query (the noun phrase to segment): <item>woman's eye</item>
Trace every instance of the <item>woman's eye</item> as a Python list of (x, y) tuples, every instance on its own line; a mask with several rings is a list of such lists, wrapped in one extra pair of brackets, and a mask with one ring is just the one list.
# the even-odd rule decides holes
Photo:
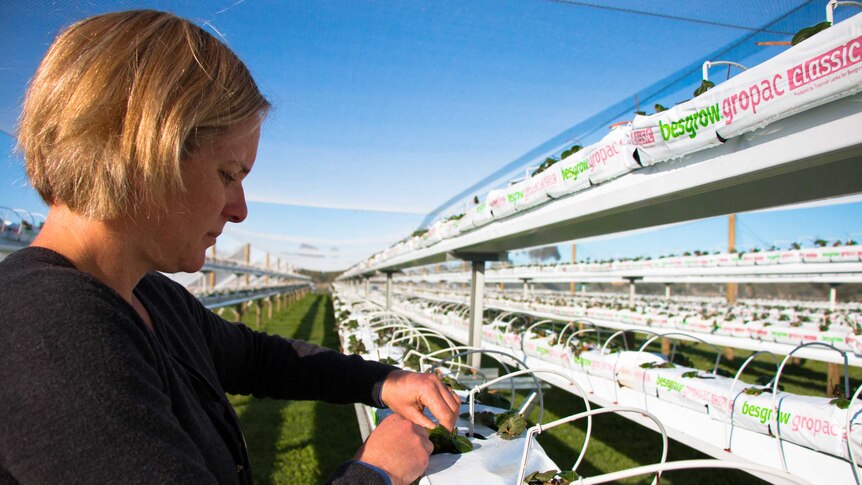
[(231, 173), (226, 171), (220, 171), (220, 173), (224, 183), (227, 184), (236, 180), (236, 174)]

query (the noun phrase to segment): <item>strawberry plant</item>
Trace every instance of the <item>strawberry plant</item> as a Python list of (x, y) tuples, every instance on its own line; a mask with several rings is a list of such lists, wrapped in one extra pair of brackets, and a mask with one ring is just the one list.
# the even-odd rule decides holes
[(441, 376), (440, 379), (442, 383), (455, 390), (467, 390), (467, 387), (465, 386), (456, 379), (450, 376)]
[(790, 44), (794, 46), (801, 42), (830, 27), (832, 23), (825, 21), (815, 25), (799, 30), (793, 37)]
[(572, 483), (580, 478), (576, 472), (569, 470), (564, 471), (551, 470), (543, 472), (536, 471), (526, 476), (524, 482), (529, 485), (566, 485)]
[[(511, 440), (520, 436), (527, 429), (527, 423), (524, 417), (514, 411), (510, 411), (497, 414), (490, 411), (482, 411), (474, 414), (474, 422), (487, 427), (495, 431), (498, 436), (505, 440)], [(469, 418), (469, 413), (465, 413), (460, 416), (462, 418)]]
[(466, 453), (473, 450), (473, 445), (465, 436), (458, 434), (457, 428), (451, 432), (441, 425), (439, 425), (434, 428), (429, 430), (429, 438), (433, 445), (433, 454), (447, 453), (458, 454)]
[(665, 362), (661, 363), (651, 362), (647, 362), (640, 365), (641, 368), (646, 369), (672, 368), (676, 366), (671, 362)]
[(409, 357), (403, 362), (404, 366), (411, 369), (418, 370), (420, 369), (420, 356), (415, 353), (411, 353)]
[(694, 92), (694, 96), (696, 97), (704, 93), (715, 86), (716, 85), (712, 82), (707, 80), (703, 80), (701, 84)]
[(349, 340), (348, 347), (348, 351), (353, 354), (364, 354), (367, 350), (363, 342), (358, 339), (357, 337), (352, 335)]
[(524, 417), (514, 412), (502, 413), (494, 419), (498, 426), (497, 435), (506, 440), (511, 440), (520, 436), (527, 429), (527, 423)]
[(475, 397), (475, 400), (485, 405), (495, 407), (506, 409), (512, 408), (509, 400), (499, 395), (496, 391), (492, 391), (484, 387)]

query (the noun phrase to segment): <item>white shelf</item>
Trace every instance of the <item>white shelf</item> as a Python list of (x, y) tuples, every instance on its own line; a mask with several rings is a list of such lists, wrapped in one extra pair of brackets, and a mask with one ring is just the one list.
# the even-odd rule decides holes
[[(777, 343), (736, 337), (684, 331), (678, 329), (653, 327), (629, 324), (587, 317), (575, 317), (492, 304), (486, 304), (484, 308), (530, 315), (540, 319), (549, 319), (562, 322), (577, 321), (592, 322), (597, 326), (614, 330), (639, 331), (662, 334), (673, 334), (671, 338), (694, 342), (704, 342), (719, 347), (727, 347), (744, 350), (755, 351), (767, 351), (780, 356), (787, 355), (795, 349), (796, 345)], [(794, 353), (795, 357), (830, 363), (843, 364), (844, 360), (839, 353), (818, 347), (806, 347)], [(862, 357), (847, 351), (848, 366), (862, 367)], [(468, 301), (457, 301), (453, 299), (437, 298), (423, 296), (419, 298), (445, 303), (456, 303), (468, 305)], [(411, 318), (421, 318), (421, 315), (410, 314)], [(466, 340), (466, 329), (464, 335)]]
[[(788, 283), (811, 282), (834, 283), (862, 283), (862, 261), (848, 263), (808, 263), (738, 266), (723, 266), (676, 268), (658, 268), (569, 272), (536, 271), (510, 272), (488, 271), (485, 276), (486, 283), (517, 283), (526, 280), (533, 282), (553, 283), (580, 282), (625, 282), (634, 279), (641, 283), (724, 283), (729, 282), (754, 283)], [(433, 283), (446, 282), (461, 283), (470, 281), (470, 274), (466, 272), (443, 272), (439, 273), (400, 275), (392, 277), (395, 282), (424, 282)]]
[[(606, 407), (614, 404), (643, 408), (657, 416), (666, 428), (669, 437), (718, 459), (754, 463), (778, 469), (782, 467), (775, 438), (738, 427), (734, 428), (730, 451), (726, 451), (728, 426), (723, 422), (712, 419), (708, 415), (623, 387), (619, 387), (615, 382), (578, 372), (528, 356), (526, 362), (530, 368), (556, 370), (571, 375), (580, 386), (588, 391), (587, 399), (599, 406)], [(789, 473), (816, 484), (854, 483), (851, 463), (843, 459), (784, 441), (783, 446)], [(419, 324), (435, 330), (457, 342), (467, 343), (467, 331), (436, 324), (413, 312), (394, 311)], [(536, 375), (548, 383), (577, 395), (576, 390), (560, 377), (545, 373)], [(623, 417), (657, 432), (655, 424), (649, 419), (630, 413), (620, 413)], [(511, 352), (511, 349), (483, 341), (483, 348)], [(775, 483), (782, 483), (769, 476), (758, 476), (763, 479)]]
[(765, 128), (734, 138), (719, 146), (689, 155), (681, 159), (640, 169), (617, 179), (582, 191), (425, 248), (395, 257), (363, 271), (367, 274), (379, 270), (385, 271), (445, 261), (449, 258), (473, 254), (497, 254), (505, 251), (733, 213), (858, 193), (862, 190), (862, 95), (856, 94), (772, 123)]

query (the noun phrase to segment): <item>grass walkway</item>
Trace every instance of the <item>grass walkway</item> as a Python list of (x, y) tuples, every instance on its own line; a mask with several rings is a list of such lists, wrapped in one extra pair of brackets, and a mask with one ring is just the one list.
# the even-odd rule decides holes
[[(297, 484), (323, 483), (329, 474), (342, 462), (351, 458), (361, 444), (360, 436), (353, 406), (303, 401), (281, 401), (269, 399), (259, 399), (248, 396), (231, 396), (231, 400), (242, 423), (248, 445), (256, 483)], [(280, 312), (274, 312), (272, 320), (264, 323), (262, 330), (269, 333), (306, 341), (333, 348), (338, 346), (331, 300), (327, 295), (310, 295)], [(254, 316), (250, 313), (243, 321), (254, 329)]]

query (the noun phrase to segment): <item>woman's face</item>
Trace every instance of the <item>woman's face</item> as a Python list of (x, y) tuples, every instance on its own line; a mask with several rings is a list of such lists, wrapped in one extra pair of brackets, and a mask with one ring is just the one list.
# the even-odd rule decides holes
[(198, 149), (182, 161), (182, 175), (187, 191), (169, 198), (166, 213), (155, 224), (153, 243), (147, 251), (157, 270), (168, 272), (196, 272), (203, 266), (207, 248), (213, 246), (227, 222), (239, 223), (247, 217), (247, 210), (242, 183), (254, 164), (260, 133), (259, 120), (252, 120), (244, 124), (236, 126), (224, 134), (202, 144)]

